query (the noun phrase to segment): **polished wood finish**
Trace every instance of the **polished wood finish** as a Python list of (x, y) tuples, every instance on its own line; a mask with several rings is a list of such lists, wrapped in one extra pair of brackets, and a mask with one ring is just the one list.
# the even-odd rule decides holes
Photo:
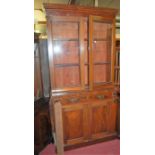
[(64, 140), (66, 145), (70, 144), (81, 143), (84, 139), (84, 131), (86, 131), (85, 126), (86, 117), (86, 113), (85, 109), (81, 103), (77, 103), (79, 104), (73, 105), (63, 106), (63, 116), (64, 132)]
[(50, 22), (51, 27), (49, 27), (49, 29), (53, 28), (51, 32), (52, 36), (50, 39), (52, 42), (52, 46), (51, 50), (52, 50), (51, 54), (52, 60), (53, 58), (51, 65), (52, 73), (51, 75), (53, 87), (53, 91), (77, 90), (84, 89), (84, 48), (83, 50), (84, 44), (84, 25), (84, 18), (74, 17), (71, 16), (67, 18), (64, 16), (51, 16), (52, 22)]
[(91, 126), (90, 130), (91, 128), (91, 137), (92, 139), (96, 139), (104, 137), (108, 132), (109, 120), (108, 122), (110, 109), (108, 101), (100, 101), (97, 103), (98, 102), (94, 102), (94, 103), (90, 105), (90, 112)]
[(93, 43), (92, 45), (93, 39), (93, 31), (92, 33), (93, 29), (93, 19), (92, 21), (93, 17), (93, 16), (90, 15), (89, 18), (89, 82), (90, 90), (93, 90), (93, 66), (92, 68), (93, 64), (93, 50), (92, 52), (93, 48)]
[(64, 150), (63, 133), (62, 118), (62, 107), (60, 102), (55, 102), (54, 107), (55, 111), (54, 109), (55, 121), (56, 137), (58, 137), (56, 141), (57, 149), (57, 155), (63, 155)]
[(119, 138), (120, 136), (120, 39), (117, 39), (116, 42), (116, 49), (115, 64), (115, 87), (116, 101), (118, 105), (117, 121), (117, 130)]
[(69, 150), (78, 148), (86, 146), (92, 145), (103, 142), (112, 140), (116, 139), (116, 133), (111, 134), (105, 136), (105, 137), (101, 139), (97, 139), (92, 141), (85, 141), (84, 143), (84, 141), (81, 143), (75, 145), (65, 146), (64, 150), (66, 151)]
[[(63, 150), (81, 145), (89, 144), (98, 141), (102, 141), (107, 138), (112, 137), (117, 135), (116, 130), (117, 104), (115, 102), (114, 91), (115, 93), (114, 76), (115, 43), (115, 17), (117, 10), (101, 8), (52, 4), (44, 4), (47, 18), (49, 60), (50, 64), (51, 86), (52, 87), (51, 94), (50, 108), (51, 114), (51, 121), (53, 125), (53, 133), (61, 133), (56, 135), (55, 140), (60, 142), (57, 146), (57, 152), (63, 152)], [(62, 135), (63, 130), (63, 137)]]
[(47, 17), (47, 18), (52, 15), (67, 15), (84, 16), (94, 15), (97, 16), (102, 16), (104, 17), (113, 19), (116, 15), (117, 11), (116, 9), (102, 8), (96, 7), (98, 8), (94, 7), (88, 7), (87, 5), (87, 7), (75, 5), (67, 5), (53, 4), (45, 3), (44, 5)]
[(115, 59), (115, 82), (114, 80), (116, 87), (117, 85), (119, 89), (120, 81), (120, 39), (117, 39), (116, 42), (116, 47), (115, 52), (116, 50)]
[[(63, 123), (64, 125), (63, 129), (64, 131), (64, 141), (65, 147), (81, 144), (88, 142), (93, 141), (104, 138), (107, 136), (111, 136), (115, 134), (116, 136), (116, 118), (117, 112), (116, 114), (117, 108), (117, 104), (113, 103), (113, 100), (111, 99), (111, 95), (106, 92), (100, 92), (100, 98), (97, 92), (94, 96), (91, 96), (90, 99), (87, 99), (83, 96), (71, 96), (67, 98), (63, 98), (61, 102), (62, 104)], [(102, 99), (102, 95), (106, 95), (105, 99)], [(80, 99), (78, 98), (81, 97)]]

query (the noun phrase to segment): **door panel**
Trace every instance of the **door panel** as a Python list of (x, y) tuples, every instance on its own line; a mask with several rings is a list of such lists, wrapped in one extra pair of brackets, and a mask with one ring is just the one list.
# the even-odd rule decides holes
[(107, 83), (112, 83), (112, 70), (113, 72), (112, 63), (112, 54), (113, 50), (112, 47), (112, 43), (113, 37), (112, 39), (113, 33), (113, 21), (109, 19), (110, 20), (106, 20), (98, 16), (90, 16), (89, 19), (89, 42), (90, 54), (89, 58), (90, 64), (90, 68), (92, 68), (90, 71), (90, 75), (89, 80), (90, 78), (91, 87), (94, 87), (99, 85), (103, 85)]
[(75, 90), (85, 89), (84, 88), (84, 86), (87, 81), (86, 81), (84, 67), (84, 56), (86, 55), (84, 49), (86, 45), (87, 47), (87, 43), (88, 42), (84, 43), (84, 37), (86, 41), (87, 39), (87, 35), (86, 37), (87, 30), (88, 29), (84, 27), (87, 26), (86, 21), (85, 23), (85, 18), (81, 17), (76, 17), (54, 16), (56, 17), (52, 17), (50, 24), (52, 45), (52, 78), (53, 84), (52, 82), (53, 91)]
[(109, 127), (108, 128), (109, 132), (116, 132), (116, 124), (117, 114), (118, 104), (116, 103), (112, 103), (110, 104), (110, 108), (109, 121)]
[(62, 88), (65, 87), (69, 87), (80, 86), (80, 77), (79, 73), (80, 71), (79, 66), (62, 66), (64, 67), (60, 66), (59, 68), (59, 66), (55, 68), (55, 74), (57, 78), (55, 79), (55, 83), (56, 87)]
[(82, 104), (78, 103), (79, 104), (75, 103), (76, 105), (73, 104), (71, 107), (71, 105), (63, 107), (63, 121), (64, 137), (64, 143), (67, 144), (74, 144), (83, 142), (84, 138), (85, 126), (84, 124), (86, 119), (86, 115), (85, 108)]
[(94, 63), (110, 62), (111, 62), (111, 52), (108, 51), (107, 53), (108, 48), (107, 43), (106, 41), (94, 41), (93, 46), (94, 55), (92, 56), (94, 56), (93, 59)]
[(110, 82), (111, 80), (111, 65), (109, 64), (97, 64), (99, 65), (94, 65), (94, 80), (95, 84), (101, 84), (106, 82)]
[(52, 27), (54, 31), (52, 31), (52, 35), (54, 40), (57, 39), (61, 39), (59, 40), (64, 39), (78, 39), (78, 34), (79, 36), (78, 31), (78, 22), (74, 21), (75, 22), (71, 21), (73, 22), (63, 20), (63, 16), (62, 18), (62, 21), (55, 21), (52, 25)]
[[(110, 23), (106, 23), (102, 21), (94, 21), (93, 24), (93, 59), (94, 79), (94, 84), (102, 83), (106, 82), (110, 82), (111, 80), (111, 45), (111, 25)], [(98, 68), (102, 74), (103, 77), (102, 77), (98, 79), (98, 75), (101, 75), (95, 73), (98, 72)]]
[(96, 100), (88, 101), (88, 103), (82, 104), (84, 103), (79, 103), (67, 104), (63, 106), (63, 123), (64, 137), (64, 141), (65, 145), (71, 145), (93, 140), (98, 139), (104, 138), (105, 137), (112, 133), (112, 134), (116, 132), (116, 124), (117, 108), (117, 104), (113, 103), (113, 99), (101, 100), (103, 99), (100, 99)]
[(94, 107), (92, 110), (92, 123), (93, 121), (92, 126), (92, 133), (95, 134), (101, 132), (107, 131), (107, 107), (105, 106), (101, 106), (103, 107)]
[(105, 135), (108, 131), (108, 125), (109, 121), (108, 123), (109, 116), (108, 118), (109, 110), (109, 105), (104, 101), (99, 101), (101, 102), (93, 103), (90, 105), (90, 112), (91, 128), (91, 137), (92, 139), (101, 138), (105, 136)]
[(83, 136), (83, 132), (81, 128), (83, 120), (83, 111), (81, 110), (74, 110), (72, 111), (64, 112), (64, 116), (65, 124), (64, 123), (65, 130), (65, 134), (67, 139), (70, 139), (79, 138)]
[(79, 64), (79, 47), (78, 47), (79, 45), (77, 41), (54, 41), (53, 46), (54, 44), (54, 50), (53, 48), (55, 60), (54, 61), (55, 64)]
[(91, 139), (98, 139), (102, 138), (111, 133), (115, 133), (116, 131), (116, 126), (117, 108), (117, 104), (113, 102), (113, 100), (101, 100), (90, 104), (89, 109), (89, 115), (91, 122), (90, 121), (91, 135)]

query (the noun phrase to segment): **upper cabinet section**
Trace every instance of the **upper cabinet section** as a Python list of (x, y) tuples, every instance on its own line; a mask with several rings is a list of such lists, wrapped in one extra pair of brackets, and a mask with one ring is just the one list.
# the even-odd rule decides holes
[(103, 86), (108, 83), (112, 84), (113, 80), (113, 68), (114, 42), (114, 28), (116, 10), (112, 9), (108, 9), (89, 7), (74, 6), (50, 4), (44, 4), (47, 16), (48, 49), (49, 53), (50, 74), (52, 87), (52, 91), (55, 92), (67, 91), (82, 90), (88, 89), (92, 90), (99, 86)]

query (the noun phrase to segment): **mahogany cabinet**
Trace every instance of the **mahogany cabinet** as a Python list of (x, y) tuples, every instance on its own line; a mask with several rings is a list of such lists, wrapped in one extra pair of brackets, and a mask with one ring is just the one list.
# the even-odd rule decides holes
[(50, 104), (51, 120), (53, 128), (53, 132), (57, 146), (57, 150), (61, 155), (63, 149), (70, 146), (74, 146), (99, 140), (103, 140), (108, 137), (116, 136), (116, 126), (117, 104), (113, 95), (114, 91), (114, 75), (115, 53), (115, 16), (118, 10), (112, 9), (66, 5), (50, 4), (44, 4), (47, 20), (48, 48), (50, 72), (51, 88), (51, 97)]

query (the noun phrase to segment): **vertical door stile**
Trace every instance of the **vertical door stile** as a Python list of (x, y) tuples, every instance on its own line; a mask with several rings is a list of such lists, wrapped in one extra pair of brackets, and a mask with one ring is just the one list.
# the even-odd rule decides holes
[(84, 133), (83, 137), (84, 135), (84, 140), (88, 140), (88, 113), (87, 104), (85, 106), (84, 104), (84, 108), (83, 106), (84, 110), (83, 121), (84, 119), (83, 124), (83, 135)]
[[(106, 38), (108, 41), (106, 46), (107, 52), (106, 59), (108, 60), (109, 55), (111, 55), (112, 51), (111, 53), (112, 47), (111, 48), (112, 40), (110, 39), (112, 39), (111, 35), (112, 33), (112, 29), (110, 25), (110, 28), (107, 24), (107, 31)], [(110, 77), (109, 76), (108, 72), (109, 74), (109, 67), (107, 68), (106, 69), (106, 80), (107, 82), (109, 78), (110, 78), (110, 81), (112, 81), (112, 77), (111, 79), (112, 75), (111, 77), (112, 73), (111, 66), (110, 68), (110, 73), (111, 71), (110, 76)]]
[(84, 52), (85, 52), (84, 49), (84, 22), (83, 18), (80, 18), (79, 31), (80, 31), (79, 34), (80, 50), (80, 69), (81, 75), (80, 73), (81, 81), (81, 86), (84, 91), (85, 88), (85, 83), (84, 79), (85, 81), (84, 67), (84, 55), (85, 57)]
[(112, 54), (111, 59), (112, 59), (111, 63), (112, 61), (111, 70), (111, 76), (112, 80), (111, 78), (113, 84), (114, 82), (114, 72), (115, 58), (116, 53), (115, 48), (116, 50), (115, 45), (116, 40), (115, 37), (115, 17), (112, 22), (112, 48), (111, 46), (112, 50), (111, 56)]
[(56, 143), (57, 151), (57, 155), (63, 155), (64, 153), (64, 140), (63, 127), (63, 123), (62, 110), (62, 106), (60, 102), (55, 102), (54, 104), (55, 114), (54, 112), (55, 120), (56, 136)]
[(93, 88), (93, 16), (89, 16), (89, 87), (91, 91)]
[(53, 72), (54, 74), (54, 64), (53, 60), (54, 62), (53, 55), (53, 48), (52, 33), (52, 21), (50, 20), (48, 20), (47, 25), (48, 34), (47, 32), (48, 36), (48, 49), (49, 63), (51, 69), (50, 72), (50, 76), (52, 89), (56, 88), (55, 87), (55, 83), (54, 76)]
[(92, 103), (89, 103), (87, 107), (88, 111), (88, 125), (89, 123), (88, 129), (89, 127), (88, 132), (88, 137), (90, 141), (92, 138), (92, 127), (93, 123), (92, 118)]

